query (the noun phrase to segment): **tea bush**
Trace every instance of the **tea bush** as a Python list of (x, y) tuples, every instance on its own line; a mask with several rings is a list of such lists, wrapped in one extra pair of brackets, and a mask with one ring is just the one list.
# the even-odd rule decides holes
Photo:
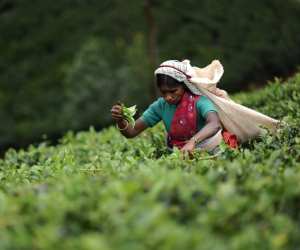
[(43, 143), (36, 147), (31, 146), (25, 150), (8, 150), (0, 163), (0, 249), (116, 249), (120, 250), (163, 249), (216, 249), (221, 250), (244, 249), (299, 249), (300, 217), (300, 130), (299, 125), (300, 117), (298, 111), (300, 107), (300, 74), (283, 83), (278, 79), (266, 88), (252, 93), (242, 93), (234, 97), (237, 101), (284, 121), (289, 125), (280, 127), (277, 134), (267, 134), (242, 146), (238, 151), (232, 151), (222, 144), (222, 154), (215, 158), (210, 158), (205, 155), (197, 155), (194, 159), (182, 160), (179, 152), (167, 153), (164, 143), (164, 133), (161, 125), (150, 129), (137, 138), (129, 140), (121, 136), (114, 126), (97, 133), (93, 128), (88, 131), (75, 134), (69, 131), (56, 147)]

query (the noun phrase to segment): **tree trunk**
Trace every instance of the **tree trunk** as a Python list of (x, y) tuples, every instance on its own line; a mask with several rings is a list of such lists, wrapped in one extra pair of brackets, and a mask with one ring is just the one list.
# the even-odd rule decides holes
[[(144, 11), (147, 25), (148, 25), (147, 39), (148, 47), (148, 53), (149, 61), (151, 72), (154, 72), (155, 68), (157, 67), (158, 61), (157, 36), (157, 27), (153, 13), (153, 0), (145, 0), (144, 5)], [(151, 81), (150, 92), (152, 97), (155, 98), (158, 96), (158, 91), (156, 87), (155, 81), (154, 77), (152, 83)]]

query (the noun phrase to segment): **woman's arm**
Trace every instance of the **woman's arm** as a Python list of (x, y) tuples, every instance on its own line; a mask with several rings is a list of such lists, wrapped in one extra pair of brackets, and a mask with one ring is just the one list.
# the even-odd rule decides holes
[(222, 128), (221, 125), (218, 115), (216, 112), (209, 112), (206, 118), (206, 125), (197, 133), (191, 138), (181, 150), (182, 151), (186, 151), (190, 152), (193, 151), (197, 142), (200, 142), (214, 135), (215, 134)]
[(138, 135), (147, 128), (147, 126), (141, 118), (138, 118), (135, 123), (134, 127), (133, 127), (125, 120), (123, 120), (117, 121), (117, 126), (122, 134), (127, 138), (132, 138)]
[(112, 119), (116, 121), (117, 126), (122, 134), (127, 138), (132, 138), (136, 136), (146, 129), (148, 127), (147, 126), (141, 118), (137, 119), (133, 128), (124, 118), (122, 113), (122, 109), (121, 105), (117, 104), (113, 106), (111, 110)]

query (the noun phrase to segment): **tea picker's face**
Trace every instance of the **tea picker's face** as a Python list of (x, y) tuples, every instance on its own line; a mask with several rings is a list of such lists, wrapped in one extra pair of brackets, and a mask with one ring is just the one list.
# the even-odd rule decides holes
[(172, 104), (177, 104), (181, 99), (185, 92), (185, 87), (184, 89), (183, 85), (179, 85), (175, 87), (171, 87), (164, 85), (159, 88), (159, 89), (162, 96), (165, 100), (167, 103)]

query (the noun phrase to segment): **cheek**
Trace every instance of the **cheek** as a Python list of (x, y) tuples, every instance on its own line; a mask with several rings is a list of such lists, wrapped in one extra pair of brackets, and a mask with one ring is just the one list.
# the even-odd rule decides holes
[(178, 97), (182, 97), (184, 95), (185, 91), (183, 90), (181, 90), (176, 93), (176, 94)]

